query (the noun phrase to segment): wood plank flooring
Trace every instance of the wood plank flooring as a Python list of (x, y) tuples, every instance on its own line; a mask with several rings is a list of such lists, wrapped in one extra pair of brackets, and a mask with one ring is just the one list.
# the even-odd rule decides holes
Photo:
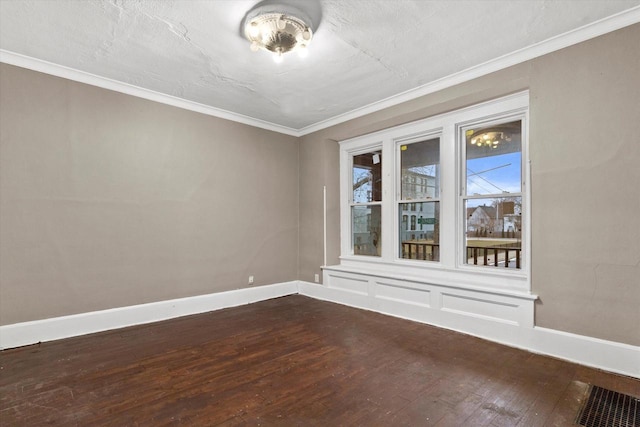
[(362, 426), (571, 426), (590, 383), (635, 396), (640, 395), (640, 381), (525, 352), (454, 332), (296, 295), (199, 315), (4, 351), (0, 355), (0, 426), (37, 426), (41, 425), (82, 426), (247, 425)]

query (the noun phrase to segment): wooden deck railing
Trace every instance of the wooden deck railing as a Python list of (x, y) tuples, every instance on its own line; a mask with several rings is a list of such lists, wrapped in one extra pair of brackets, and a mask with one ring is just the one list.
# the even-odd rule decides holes
[[(487, 247), (466, 246), (468, 264), (479, 265), (490, 265), (501, 268), (504, 262), (504, 268), (521, 268), (521, 248), (516, 247), (491, 246)], [(429, 260), (439, 260), (439, 244), (435, 243), (406, 241), (402, 243), (402, 258), (406, 259)]]
[[(501, 262), (504, 262), (504, 267), (507, 268), (514, 264), (510, 261), (512, 252), (515, 256), (515, 268), (521, 268), (521, 248), (505, 247), (481, 247), (467, 246), (467, 258), (469, 264), (473, 263), (475, 265), (492, 265), (499, 268)], [(489, 256), (493, 255), (493, 263), (489, 264)]]
[(406, 241), (402, 243), (402, 258), (407, 259), (430, 260), (430, 261), (439, 260), (439, 244), (435, 243), (421, 242), (412, 242)]

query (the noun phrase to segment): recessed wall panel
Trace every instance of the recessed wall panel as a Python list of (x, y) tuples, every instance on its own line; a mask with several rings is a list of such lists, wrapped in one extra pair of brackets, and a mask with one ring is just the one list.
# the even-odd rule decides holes
[(470, 295), (447, 293), (442, 293), (442, 310), (498, 322), (518, 325), (519, 308), (518, 304), (506, 301), (491, 300), (480, 298)]
[(426, 307), (431, 307), (431, 291), (427, 289), (422, 289), (409, 287), (387, 282), (377, 282), (375, 289), (375, 296), (379, 299), (401, 302), (408, 304)]
[(368, 295), (368, 280), (364, 279), (359, 279), (354, 277), (339, 275), (329, 275), (328, 287), (333, 288), (339, 289), (350, 292), (364, 295)]

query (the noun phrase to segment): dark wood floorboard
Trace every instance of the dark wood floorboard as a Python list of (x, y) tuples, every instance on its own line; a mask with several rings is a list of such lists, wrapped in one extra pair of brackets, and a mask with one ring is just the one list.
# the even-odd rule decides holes
[(80, 426), (258, 425), (349, 426), (571, 426), (590, 383), (635, 396), (640, 395), (640, 380), (609, 373), (522, 351), (443, 329), (299, 296), (291, 296), (240, 307), (0, 352), (0, 425), (5, 426), (37, 426), (41, 425)]

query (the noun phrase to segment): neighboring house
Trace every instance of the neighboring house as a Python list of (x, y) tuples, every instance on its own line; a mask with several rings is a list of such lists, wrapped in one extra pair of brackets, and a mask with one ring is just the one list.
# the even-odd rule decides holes
[(516, 208), (515, 203), (511, 201), (503, 201), (494, 206), (488, 206), (484, 205), (467, 208), (467, 235), (474, 237), (519, 237), (521, 219), (521, 215), (515, 212)]
[(497, 217), (496, 208), (489, 206), (483, 205), (481, 206), (467, 208), (467, 233), (471, 236), (480, 236), (485, 237), (492, 236), (494, 232), (498, 232), (502, 230), (502, 226), (501, 221)]

